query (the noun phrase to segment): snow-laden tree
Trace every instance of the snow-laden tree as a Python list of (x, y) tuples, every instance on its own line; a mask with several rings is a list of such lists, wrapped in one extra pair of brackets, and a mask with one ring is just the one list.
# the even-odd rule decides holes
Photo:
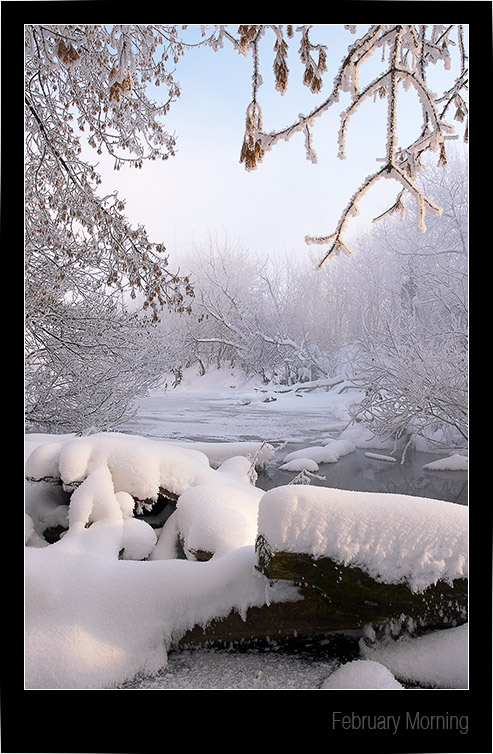
[(84, 432), (93, 428), (112, 429), (123, 416), (127, 416), (135, 399), (146, 394), (172, 362), (173, 354), (167, 353), (165, 342), (157, 342), (155, 328), (146, 327), (138, 313), (128, 313), (110, 301), (106, 295), (94, 295), (90, 301), (56, 306), (44, 311), (38, 322), (27, 334), (27, 372), (29, 380), (26, 396), (26, 419), (29, 425), (46, 432)]
[(409, 207), (409, 217), (401, 223), (395, 219), (387, 220), (383, 226), (376, 226), (370, 249), (371, 255), (383, 261), (393, 260), (393, 283), (387, 288), (387, 306), (381, 306), (379, 324), (367, 320), (355, 364), (358, 377), (354, 382), (367, 393), (358, 410), (359, 418), (367, 422), (376, 435), (407, 442), (416, 434), (435, 442), (468, 442), (468, 353), (467, 166), (455, 159), (451, 168), (430, 170), (422, 174), (423, 190), (431, 194), (444, 208), (442, 217), (431, 221), (427, 232), (424, 236), (416, 230), (414, 207)]
[[(54, 427), (98, 421), (105, 423), (119, 413), (128, 396), (130, 383), (117, 375), (118, 357), (110, 364), (109, 353), (120, 352), (123, 333), (129, 343), (126, 356), (128, 367), (139, 340), (142, 321), (126, 314), (123, 306), (117, 306), (115, 293), (128, 302), (137, 296), (154, 321), (165, 306), (182, 311), (189, 308), (190, 282), (169, 270), (164, 245), (151, 242), (143, 226), (132, 227), (124, 215), (124, 203), (116, 193), (104, 196), (99, 193), (100, 179), (95, 165), (89, 163), (83, 147), (93, 147), (96, 156), (105, 152), (113, 156), (116, 170), (125, 164), (138, 168), (147, 159), (167, 159), (174, 151), (174, 138), (167, 133), (161, 121), (179, 92), (170, 70), (182, 52), (175, 25), (29, 24), (25, 25), (25, 294), (27, 358), (26, 374), (28, 419)], [(163, 104), (157, 105), (146, 93), (149, 82), (166, 90)], [(59, 422), (54, 421), (58, 399)]]
[[(357, 212), (360, 199), (380, 178), (392, 178), (401, 190), (391, 210), (401, 210), (406, 194), (415, 200), (417, 224), (423, 231), (425, 213), (443, 211), (417, 180), (424, 153), (437, 151), (439, 164), (447, 163), (446, 140), (453, 137), (449, 118), (461, 123), (467, 137), (467, 58), (462, 25), (369, 25), (349, 48), (338, 69), (329, 95), (324, 94), (323, 77), (329, 69), (330, 51), (323, 40), (312, 40), (318, 25), (191, 25), (200, 38), (184, 43), (187, 25), (93, 24), (25, 24), (25, 124), (26, 260), (27, 402), (29, 407), (46, 405), (53, 384), (62, 385), (68, 376), (56, 371), (67, 366), (74, 352), (61, 359), (61, 349), (68, 348), (67, 331), (83, 339), (75, 345), (80, 367), (73, 394), (81, 395), (80, 377), (86, 373), (88, 361), (80, 361), (83, 354), (104, 355), (87, 343), (98, 343), (98, 319), (106, 295), (111, 316), (105, 321), (119, 324), (106, 340), (118, 343), (122, 327), (127, 327), (133, 345), (136, 321), (125, 312), (129, 301), (136, 298), (155, 322), (163, 308), (179, 311), (189, 310), (190, 281), (169, 269), (163, 243), (153, 243), (142, 225), (132, 226), (124, 215), (125, 203), (116, 193), (102, 195), (97, 166), (87, 158), (88, 150), (112, 156), (116, 171), (126, 165), (139, 169), (145, 160), (167, 159), (174, 154), (175, 142), (163, 119), (180, 91), (172, 70), (189, 44), (208, 46), (217, 51), (229, 43), (242, 55), (253, 57), (252, 98), (247, 110), (245, 135), (240, 159), (248, 170), (255, 168), (269, 149), (298, 132), (304, 133), (307, 157), (315, 162), (313, 124), (339, 100), (350, 99), (341, 114), (339, 157), (344, 158), (347, 125), (362, 104), (375, 98), (387, 102), (386, 150), (380, 167), (362, 183), (351, 198), (333, 235), (307, 238), (310, 243), (329, 243), (329, 250), (322, 261), (342, 250), (351, 252), (343, 237), (349, 218)], [(221, 330), (220, 335), (203, 332), (200, 346), (220, 336), (223, 347), (238, 353), (238, 337), (256, 345), (255, 350), (241, 346), (243, 364), (262, 365), (282, 361), (288, 381), (301, 365), (321, 365), (321, 329), (285, 327), (289, 309), (281, 308), (268, 278), (260, 286), (271, 306), (270, 328), (249, 303), (238, 322), (223, 305), (219, 316), (214, 302), (203, 300), (203, 307)], [(295, 44), (303, 67), (303, 82), (321, 102), (286, 128), (268, 134), (262, 130), (260, 40), (271, 33), (275, 42), (273, 68), (276, 88), (282, 95), (288, 85), (288, 47)], [(412, 145), (398, 142), (397, 104), (408, 88), (417, 94), (422, 125)], [(452, 73), (447, 90), (434, 94), (428, 84), (428, 69), (438, 62)], [(381, 55), (381, 69), (370, 84), (360, 85), (360, 75), (376, 52)], [(151, 85), (165, 91), (160, 105), (148, 93)], [(231, 299), (231, 290), (222, 289), (223, 303)], [(109, 405), (95, 394), (95, 405)], [(73, 328), (73, 322), (83, 320), (85, 326)], [(346, 25), (348, 33), (362, 27)], [(95, 328), (86, 339), (90, 323)]]
[(313, 292), (306, 278), (316, 276), (314, 269), (305, 264), (303, 274), (300, 263), (263, 260), (245, 249), (230, 244), (227, 239), (221, 242), (217, 238), (210, 240), (208, 248), (196, 250), (190, 262), (196, 299), (185, 340), (188, 363), (198, 361), (202, 373), (209, 368), (229, 365), (239, 367), (246, 375), (260, 375), (264, 380), (287, 384), (326, 375), (329, 367), (315, 337), (312, 314)]

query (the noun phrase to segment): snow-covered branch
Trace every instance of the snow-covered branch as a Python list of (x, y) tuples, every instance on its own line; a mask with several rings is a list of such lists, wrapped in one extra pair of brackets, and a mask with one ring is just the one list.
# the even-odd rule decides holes
[[(354, 116), (362, 103), (376, 97), (388, 99), (385, 166), (366, 178), (355, 192), (343, 211), (335, 232), (321, 236), (306, 235), (306, 243), (331, 244), (319, 266), (340, 250), (352, 253), (342, 238), (349, 219), (358, 212), (358, 203), (365, 193), (382, 177), (394, 178), (416, 199), (418, 208), (417, 220), (420, 230), (426, 230), (424, 218), (427, 210), (437, 213), (439, 209), (417, 186), (413, 179), (422, 167), (421, 158), (425, 151), (440, 151), (439, 164), (446, 164), (445, 140), (453, 137), (453, 128), (442, 119), (452, 104), (456, 107), (455, 120), (463, 123), (467, 118), (467, 103), (465, 97), (467, 86), (467, 58), (462, 25), (433, 25), (430, 30), (426, 25), (394, 25), (372, 25), (362, 37), (349, 47), (336, 75), (330, 94), (307, 115), (301, 114), (287, 127), (266, 134), (262, 129), (261, 106), (258, 100), (258, 38), (269, 26), (240, 27), (243, 31), (243, 51), (252, 48), (254, 53), (253, 96), (247, 112), (246, 131), (241, 158), (248, 170), (256, 168), (266, 153), (282, 140), (289, 140), (295, 133), (304, 132), (307, 159), (316, 162), (312, 132), (315, 121), (337, 103), (343, 93), (349, 93), (352, 101), (342, 114), (339, 136), (339, 158), (344, 159), (346, 130), (350, 118)], [(408, 146), (398, 145), (397, 103), (400, 88), (404, 91), (413, 86), (422, 110), (421, 128), (418, 137)], [(314, 47), (308, 39), (309, 25), (296, 28), (288, 27), (288, 37), (301, 32), (300, 56), (306, 65), (304, 81), (315, 94), (322, 90), (322, 74), (327, 69), (325, 47), (320, 46), (319, 64), (315, 65), (311, 52)], [(426, 68), (442, 60), (447, 71), (452, 68), (450, 47), (456, 44), (451, 38), (456, 31), (460, 71), (451, 87), (438, 97), (429, 88), (426, 81)], [(360, 90), (359, 71), (379, 48), (384, 62), (387, 47), (389, 51), (386, 68), (369, 84)], [(287, 46), (281, 27), (275, 27), (277, 56), (274, 66), (278, 72), (277, 87), (284, 92), (288, 73), (285, 61)], [(402, 191), (395, 203), (401, 207)], [(467, 141), (467, 124), (463, 135)]]
[[(161, 121), (179, 92), (167, 63), (182, 54), (176, 27), (159, 25), (25, 24), (25, 290), (28, 421), (49, 423), (52, 410), (59, 427), (72, 420), (77, 424), (91, 413), (82, 390), (85, 375), (87, 396), (92, 394), (102, 422), (115, 415), (113, 408), (107, 411), (108, 399), (100, 400), (102, 383), (107, 384), (112, 406), (129, 404), (130, 380), (123, 384), (102, 345), (106, 343), (122, 375), (126, 373), (119, 344), (120, 330), (124, 330), (137, 351), (138, 330), (145, 341), (148, 323), (134, 320), (124, 312), (133, 298), (157, 322), (163, 308), (186, 312), (194, 295), (188, 279), (170, 270), (163, 243), (151, 243), (144, 226), (132, 227), (124, 215), (125, 203), (117, 194), (101, 195), (101, 179), (94, 164), (88, 161), (83, 149), (85, 145), (99, 155), (105, 152), (114, 158), (117, 170), (124, 164), (139, 168), (144, 160), (165, 159), (174, 154), (174, 137), (168, 134)], [(149, 81), (168, 90), (162, 104), (152, 101), (146, 92)], [(94, 363), (88, 365), (87, 352), (95, 354)], [(136, 351), (129, 347), (129, 364)], [(141, 386), (150, 382), (142, 375)], [(132, 389), (142, 390), (135, 381)], [(55, 416), (57, 396), (59, 416)]]

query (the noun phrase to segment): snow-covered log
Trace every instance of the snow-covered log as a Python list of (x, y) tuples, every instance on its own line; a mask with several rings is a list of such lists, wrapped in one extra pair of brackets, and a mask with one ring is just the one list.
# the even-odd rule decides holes
[(26, 463), (26, 477), (28, 481), (61, 484), (69, 493), (77, 488), (94, 467), (103, 463), (114, 469), (116, 483), (137, 500), (149, 504), (155, 502), (159, 496), (176, 501), (181, 493), (190, 486), (214, 478), (213, 470), (239, 456), (250, 459), (253, 475), (255, 468), (264, 468), (276, 452), (269, 443), (252, 442), (218, 443), (168, 442), (114, 432), (81, 437), (65, 435), (51, 441), (42, 443), (33, 450)]
[(272, 583), (286, 582), (298, 586), (297, 599), (291, 594), (288, 601), (251, 607), (244, 617), (233, 611), (229, 616), (189, 631), (182, 639), (182, 644), (237, 642), (252, 640), (287, 640), (293, 637), (322, 637), (334, 641), (336, 636), (362, 637), (370, 626), (376, 631), (390, 629), (395, 637), (404, 632), (418, 635), (431, 629), (450, 628), (467, 622), (468, 590), (467, 547), (468, 508), (447, 502), (409, 496), (345, 491), (326, 488), (285, 486), (268, 491), (260, 500), (256, 548), (257, 570)]
[(345, 491), (326, 488), (310, 488), (289, 486), (269, 491), (260, 503), (257, 545), (258, 569), (270, 579), (286, 579), (319, 592), (326, 601), (327, 630), (360, 628), (367, 624), (384, 624), (394, 620), (407, 621), (419, 627), (444, 627), (467, 622), (468, 587), (467, 550), (468, 511), (464, 506), (443, 501), (400, 495)]
[(321, 594), (326, 601), (326, 605), (320, 605), (320, 621), (325, 618), (324, 630), (329, 631), (341, 631), (361, 629), (369, 623), (374, 627), (389, 625), (398, 622), (407, 629), (419, 630), (433, 628), (442, 628), (467, 622), (467, 579), (459, 579), (450, 584), (440, 580), (422, 593), (413, 593), (407, 584), (387, 584), (377, 581), (357, 567), (341, 565), (330, 558), (317, 558), (301, 553), (271, 552), (264, 539), (258, 542), (262, 573), (270, 579), (284, 579), (300, 584), (302, 593), (308, 588)]

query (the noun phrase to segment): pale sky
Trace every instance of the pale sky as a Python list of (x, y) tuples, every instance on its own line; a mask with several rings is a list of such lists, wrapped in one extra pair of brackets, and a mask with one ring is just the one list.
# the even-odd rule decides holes
[[(324, 247), (310, 247), (304, 241), (306, 235), (325, 235), (334, 231), (342, 211), (363, 179), (380, 167), (376, 159), (385, 155), (386, 100), (367, 103), (356, 112), (348, 131), (345, 161), (338, 158), (337, 135), (343, 103), (334, 105), (315, 125), (313, 133), (318, 162), (315, 166), (306, 159), (303, 135), (299, 134), (273, 148), (255, 171), (247, 172), (239, 161), (247, 106), (251, 99), (252, 58), (239, 55), (226, 42), (224, 49), (216, 52), (209, 48), (189, 52), (179, 61), (175, 77), (181, 83), (182, 95), (172, 106), (166, 120), (168, 131), (177, 133), (178, 154), (165, 162), (151, 162), (140, 169), (122, 168), (118, 173), (100, 164), (104, 190), (118, 189), (121, 197), (126, 199), (126, 213), (132, 223), (145, 225), (152, 241), (164, 243), (170, 255), (170, 262), (187, 256), (196, 246), (207, 245), (211, 236), (227, 237), (229, 242), (263, 255), (287, 252), (304, 255), (314, 252), (323, 256)], [(313, 95), (301, 83), (298, 36), (290, 48), (288, 63), (290, 74), (287, 93), (283, 96), (275, 91), (272, 71), (274, 36), (270, 32), (264, 37), (261, 58), (263, 81), (259, 96), (263, 111), (264, 131), (277, 130), (295, 121), (299, 113), (307, 114), (331, 92), (336, 72), (347, 49), (368, 27), (362, 24), (354, 36), (340, 25), (323, 25), (324, 33), (317, 37), (315, 25), (311, 35), (313, 42), (328, 43), (326, 82), (321, 94)], [(360, 204), (361, 214), (351, 222), (348, 231), (352, 235), (369, 226), (372, 218), (391, 206), (400, 188), (394, 181), (380, 181)], [(403, 141), (412, 141), (418, 134), (420, 109), (410, 110), (401, 95), (402, 109), (397, 113)], [(374, 79), (380, 56), (376, 52), (367, 70), (368, 82)], [(405, 99), (416, 108), (416, 96), (411, 92)]]

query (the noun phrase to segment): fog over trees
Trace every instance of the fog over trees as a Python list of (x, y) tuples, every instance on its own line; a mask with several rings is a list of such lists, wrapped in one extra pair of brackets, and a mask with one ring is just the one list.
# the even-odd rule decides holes
[[(279, 386), (343, 375), (366, 392), (356, 418), (368, 422), (376, 433), (399, 438), (441, 425), (466, 438), (467, 338), (467, 163), (451, 153), (452, 119), (467, 133), (467, 62), (461, 25), (374, 25), (351, 45), (338, 70), (330, 95), (288, 128), (267, 134), (262, 131), (257, 43), (264, 34), (274, 34), (276, 87), (281, 92), (287, 81), (286, 46), (296, 45), (304, 65), (304, 83), (317, 96), (327, 67), (327, 48), (310, 40), (310, 26), (272, 25), (209, 25), (199, 42), (218, 51), (227, 44), (252, 59), (252, 101), (246, 107), (246, 130), (240, 159), (249, 171), (259, 166), (266, 151), (302, 130), (308, 159), (316, 161), (311, 134), (320, 116), (336, 105), (340, 94), (349, 93), (352, 100), (341, 115), (338, 154), (344, 158), (346, 126), (363, 101), (379, 98), (389, 103), (384, 164), (363, 182), (346, 206), (335, 232), (323, 237), (309, 237), (306, 255), (261, 258), (218, 234), (181, 264), (181, 272), (170, 269), (163, 243), (151, 243), (143, 226), (133, 227), (124, 215), (124, 201), (116, 194), (101, 196), (98, 169), (82, 157), (82, 143), (113, 156), (115, 169), (141, 166), (143, 161), (173, 158), (175, 139), (167, 133), (165, 116), (180, 91), (172, 70), (187, 48), (178, 25), (26, 25), (25, 105), (26, 156), (26, 414), (28, 428), (59, 432), (116, 427), (138, 398), (165, 379), (170, 386), (179, 382), (184, 368), (195, 365), (200, 373), (226, 365)], [(348, 222), (363, 195), (385, 176), (400, 184), (395, 202), (366, 235), (348, 240)], [(395, 113), (400, 90), (415, 88), (422, 113), (421, 134), (411, 145), (398, 145)], [(448, 68), (454, 54), (459, 62), (446, 90), (433, 95), (426, 85), (426, 68), (440, 60)], [(359, 88), (359, 72), (374, 51), (383, 58), (383, 70), (370, 85)], [(152, 100), (147, 90), (150, 82), (166, 91), (160, 105)], [(328, 247), (321, 257), (313, 252), (321, 243)]]
[(467, 314), (468, 308), (467, 263), (467, 163), (455, 157), (447, 168), (429, 168), (422, 176), (423, 188), (443, 206), (442, 217), (431, 218), (426, 235), (418, 231), (413, 204), (404, 219), (389, 217), (355, 240), (356, 255), (350, 260), (342, 257), (317, 271), (313, 258), (285, 257), (263, 260), (219, 236), (211, 238), (208, 248), (196, 250), (189, 262), (196, 300), (190, 317), (165, 316), (157, 330), (157, 337), (174, 357), (172, 385), (179, 382), (183, 369), (195, 365), (198, 373), (223, 367), (236, 367), (249, 376), (259, 375), (266, 384), (289, 385), (342, 375), (366, 393), (357, 415), (379, 435), (400, 438), (438, 426), (467, 439)]

